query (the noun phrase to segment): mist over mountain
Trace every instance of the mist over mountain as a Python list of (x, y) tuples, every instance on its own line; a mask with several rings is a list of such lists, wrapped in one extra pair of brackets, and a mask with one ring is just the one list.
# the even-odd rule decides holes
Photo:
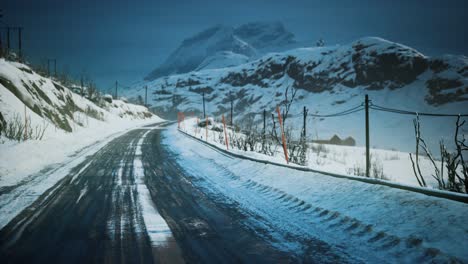
[(281, 51), (292, 47), (296, 42), (294, 34), (286, 30), (282, 23), (278, 22), (257, 22), (242, 25), (238, 27), (219, 25), (209, 28), (189, 38), (185, 39), (177, 49), (169, 55), (165, 62), (146, 76), (145, 80), (153, 80), (163, 76), (175, 74), (186, 73), (197, 69), (201, 70), (203, 65), (207, 65), (206, 61), (215, 60), (227, 52), (232, 56), (225, 56), (223, 65), (230, 66), (237, 65), (241, 62), (245, 62), (245, 58), (256, 58), (268, 52), (275, 51)]
[(254, 23), (248, 23), (240, 26), (234, 29), (234, 34), (239, 38), (253, 46), (257, 50), (266, 51), (269, 49), (278, 51), (284, 48), (297, 43), (294, 34), (288, 31), (281, 22), (258, 22)]

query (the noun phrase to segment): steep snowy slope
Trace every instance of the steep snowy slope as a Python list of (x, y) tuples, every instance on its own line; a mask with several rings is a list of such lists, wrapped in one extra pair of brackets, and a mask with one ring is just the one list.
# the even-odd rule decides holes
[[(231, 97), (234, 102), (234, 122), (239, 124), (251, 119), (259, 123), (264, 108), (268, 113), (273, 113), (277, 105), (284, 105), (286, 88), (294, 88), (298, 90), (286, 125), (299, 132), (302, 125), (302, 109), (305, 105), (311, 113), (325, 114), (341, 111), (362, 104), (364, 100), (364, 94), (369, 94), (373, 104), (422, 112), (453, 113), (466, 112), (468, 103), (468, 59), (464, 56), (446, 56), (430, 58), (409, 47), (382, 39), (369, 37), (360, 39), (346, 45), (330, 47), (296, 49), (281, 53), (271, 53), (253, 62), (225, 69), (213, 69), (166, 77), (147, 83), (154, 94), (153, 108), (160, 113), (174, 116), (177, 111), (198, 112), (202, 111), (202, 93), (205, 93), (208, 114), (218, 116), (229, 112)], [(410, 151), (413, 146), (414, 136), (412, 124), (413, 117), (375, 111), (371, 111), (371, 120), (372, 144), (389, 148), (403, 148)], [(363, 112), (340, 118), (309, 118), (309, 137), (318, 138), (329, 138), (334, 134), (354, 137), (359, 145), (363, 145), (364, 131)], [(422, 123), (423, 134), (431, 143), (436, 144), (441, 137), (451, 143), (454, 125), (454, 118), (423, 118)]]
[(99, 122), (111, 122), (116, 119), (137, 120), (149, 119), (155, 117), (147, 108), (143, 106), (126, 103), (120, 100), (113, 100), (111, 103), (96, 97), (92, 101), (76, 93), (54, 80), (40, 75), (35, 72), (27, 65), (0, 59), (0, 113), (7, 124), (18, 115), (23, 120), (25, 115), (32, 126), (45, 124), (54, 127), (62, 133), (73, 132), (78, 127), (85, 128), (82, 117), (91, 118)]
[(84, 127), (81, 115), (103, 121), (114, 118), (145, 119), (153, 116), (146, 107), (129, 104), (116, 100), (111, 103), (101, 100), (96, 103), (89, 100), (73, 92), (68, 88), (53, 80), (39, 75), (26, 65), (18, 63), (5, 61), (4, 59), (0, 59), (0, 99), (2, 103), (0, 106), (0, 112), (7, 122), (14, 119), (16, 115), (23, 117), (26, 113), (33, 127), (45, 123), (67, 132), (72, 132), (76, 126)]
[[(145, 80), (153, 80), (160, 77), (173, 74), (186, 73), (198, 69), (208, 69), (213, 67), (205, 67), (210, 61), (217, 60), (216, 64), (226, 66), (238, 65), (245, 62), (245, 57), (250, 58), (255, 58), (263, 54), (267, 51), (280, 51), (295, 44), (294, 35), (286, 30), (282, 24), (278, 22), (268, 23), (263, 22), (261, 23), (251, 23), (240, 26), (236, 28), (227, 26), (219, 25), (208, 29), (199, 33), (194, 36), (183, 41), (181, 45), (169, 56), (165, 62), (147, 76)], [(230, 51), (231, 55), (222, 54)], [(226, 59), (226, 62), (222, 62), (221, 59)]]
[[(54, 80), (39, 75), (26, 65), (0, 59), (0, 132), (0, 187), (14, 185), (45, 167), (52, 167), (64, 162), (79, 151), (103, 141), (111, 138), (126, 130), (147, 124), (163, 121), (158, 117), (154, 115), (145, 107), (126, 103), (120, 100), (114, 100), (110, 103), (100, 100), (93, 102), (75, 93)], [(17, 136), (15, 140), (11, 139), (11, 132), (6, 136), (6, 129), (11, 130), (12, 126)], [(94, 148), (95, 152), (100, 148)]]

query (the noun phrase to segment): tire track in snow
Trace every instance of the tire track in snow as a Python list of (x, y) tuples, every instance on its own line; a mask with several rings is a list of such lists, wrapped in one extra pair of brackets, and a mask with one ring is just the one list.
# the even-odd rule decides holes
[(172, 250), (177, 249), (177, 244), (173, 243), (174, 239), (170, 229), (155, 207), (152, 201), (144, 180), (145, 173), (142, 162), (142, 152), (141, 148), (144, 140), (148, 134), (154, 129), (159, 129), (159, 127), (142, 130), (141, 135), (130, 143), (124, 154), (123, 159), (119, 161), (118, 166), (114, 168), (112, 175), (113, 181), (111, 213), (108, 218), (107, 223), (108, 234), (112, 239), (114, 246), (120, 248), (121, 252), (125, 252), (127, 246), (125, 237), (129, 234), (133, 234), (139, 239), (150, 239), (154, 260), (161, 259), (161, 255), (170, 258), (171, 261), (182, 262), (180, 250), (175, 250), (176, 254), (172, 254), (168, 257), (164, 248), (170, 247)]
[[(135, 144), (130, 144), (135, 138), (139, 138), (146, 130), (134, 130), (112, 141), (102, 149), (88, 159), (94, 161), (90, 163), (85, 163), (73, 170), (80, 172), (76, 177), (72, 174), (65, 177), (47, 193), (43, 195), (0, 231), (0, 259), (13, 263), (48, 262), (54, 263), (133, 262), (140, 262), (147, 263), (153, 260), (150, 243), (146, 232), (136, 233), (134, 225), (144, 226), (143, 220), (136, 209), (137, 199), (131, 199), (138, 196), (135, 185), (131, 178)], [(121, 203), (113, 203), (113, 192), (117, 178), (118, 169), (122, 160), (129, 165), (122, 172), (122, 182), (130, 181), (132, 187), (123, 193)], [(114, 204), (120, 209), (125, 208), (134, 211), (126, 212), (119, 210), (124, 214), (114, 215), (118, 223), (119, 236), (114, 239), (108, 232), (108, 220), (113, 213), (112, 208)], [(119, 219), (129, 219), (122, 221), (122, 226)]]
[(167, 222), (184, 254), (185, 258), (194, 263), (289, 263), (298, 261), (294, 253), (284, 252), (273, 247), (258, 234), (244, 225), (245, 216), (234, 203), (228, 206), (212, 197), (208, 197), (193, 184), (193, 179), (186, 170), (178, 165), (175, 159), (184, 159), (184, 157), (174, 155), (166, 150), (166, 146), (161, 146), (162, 133), (158, 131), (150, 134), (142, 148), (146, 182), (153, 200), (161, 214)]
[(171, 230), (154, 205), (153, 205), (149, 191), (145, 184), (144, 177), (144, 170), (141, 158), (142, 154), (141, 148), (144, 140), (150, 131), (147, 131), (140, 139), (136, 145), (135, 156), (133, 163), (133, 175), (135, 178), (137, 188), (140, 210), (143, 216), (146, 231), (149, 236), (153, 246), (158, 247), (165, 246), (167, 240), (173, 236)]

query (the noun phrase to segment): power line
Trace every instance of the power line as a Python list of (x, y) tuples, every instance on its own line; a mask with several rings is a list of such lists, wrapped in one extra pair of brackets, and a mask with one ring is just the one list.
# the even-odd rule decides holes
[(446, 114), (428, 113), (422, 112), (410, 111), (392, 108), (384, 107), (372, 104), (370, 106), (371, 109), (379, 111), (392, 113), (406, 115), (416, 115), (423, 116), (442, 117), (456, 117), (460, 116), (464, 117), (468, 116), (468, 114)]
[(126, 85), (124, 85), (119, 82), (118, 85), (118, 86), (122, 88), (131, 89), (131, 87)]
[[(187, 97), (184, 99), (188, 99), (188, 97), (192, 98), (196, 98), (199, 99), (203, 96), (200, 94), (195, 94), (197, 95), (193, 94), (189, 95), (173, 94), (172, 93), (170, 94), (165, 95), (164, 99), (167, 99), (175, 97)], [(154, 94), (153, 92), (153, 95), (157, 95), (159, 94)], [(162, 96), (164, 96), (163, 94)]]
[(318, 117), (322, 118), (331, 117), (335, 117), (347, 115), (361, 111), (364, 109), (363, 104), (361, 104), (357, 106), (343, 111), (331, 114), (322, 115), (318, 114), (307, 114), (310, 115), (312, 117)]

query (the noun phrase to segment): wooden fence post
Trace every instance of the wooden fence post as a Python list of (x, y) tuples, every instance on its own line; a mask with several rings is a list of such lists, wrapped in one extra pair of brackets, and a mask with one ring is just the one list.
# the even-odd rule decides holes
[(279, 122), (281, 130), (282, 138), (283, 148), (286, 162), (287, 162), (288, 165), (289, 163), (287, 149), (285, 136), (284, 134), (284, 130), (282, 122), (281, 113), (280, 115), (280, 110), (279, 106), (277, 106), (277, 110)]

